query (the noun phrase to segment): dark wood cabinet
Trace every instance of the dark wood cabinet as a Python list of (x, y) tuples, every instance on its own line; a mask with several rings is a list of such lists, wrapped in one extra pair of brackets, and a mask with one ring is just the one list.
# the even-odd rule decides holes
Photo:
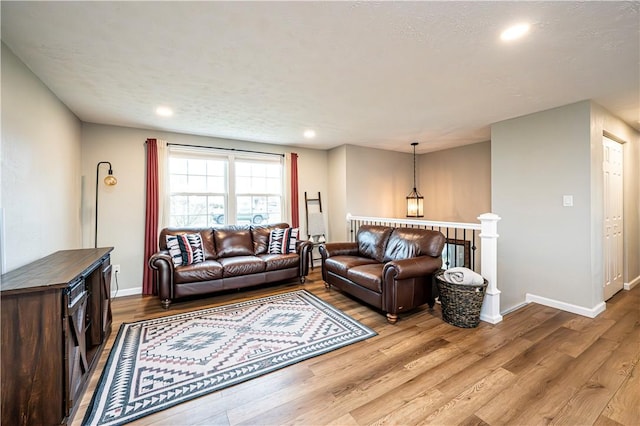
[(90, 373), (96, 364), (105, 341), (111, 330), (110, 283), (111, 279), (110, 248), (99, 248), (60, 251), (3, 275), (0, 285), (1, 351), (1, 424), (30, 425), (66, 424), (77, 408)]

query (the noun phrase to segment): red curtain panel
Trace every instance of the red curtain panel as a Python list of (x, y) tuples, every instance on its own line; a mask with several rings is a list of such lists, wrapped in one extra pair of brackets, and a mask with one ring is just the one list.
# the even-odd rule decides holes
[(146, 144), (147, 161), (146, 174), (146, 203), (145, 226), (144, 254), (143, 277), (143, 284), (142, 293), (145, 295), (152, 295), (157, 294), (157, 289), (154, 288), (154, 272), (148, 265), (148, 259), (158, 250), (158, 236), (159, 196), (158, 186), (159, 182), (157, 140), (155, 139), (147, 139)]
[(295, 228), (299, 227), (299, 213), (298, 190), (298, 169), (297, 165), (298, 157), (297, 153), (291, 153), (291, 227)]

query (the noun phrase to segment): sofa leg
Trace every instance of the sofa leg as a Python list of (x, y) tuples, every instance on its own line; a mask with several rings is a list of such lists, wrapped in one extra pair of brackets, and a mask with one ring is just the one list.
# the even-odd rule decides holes
[(300, 279), (300, 283), (303, 284), (305, 283), (306, 279), (306, 277), (305, 276), (301, 276)]
[(161, 304), (164, 309), (169, 309), (171, 302), (171, 300), (169, 299), (165, 299), (161, 301)]
[(397, 314), (388, 313), (386, 314), (387, 320), (390, 324), (394, 324), (397, 322), (398, 318)]
[(326, 289), (330, 289), (331, 287), (331, 285), (327, 282), (325, 280), (324, 285)]

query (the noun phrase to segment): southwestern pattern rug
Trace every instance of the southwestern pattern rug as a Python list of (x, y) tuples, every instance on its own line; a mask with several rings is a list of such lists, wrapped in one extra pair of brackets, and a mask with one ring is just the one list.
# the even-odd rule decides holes
[(139, 322), (122, 324), (82, 424), (101, 425), (123, 424), (198, 397), (376, 335), (373, 331), (305, 290), (300, 290), (259, 299)]

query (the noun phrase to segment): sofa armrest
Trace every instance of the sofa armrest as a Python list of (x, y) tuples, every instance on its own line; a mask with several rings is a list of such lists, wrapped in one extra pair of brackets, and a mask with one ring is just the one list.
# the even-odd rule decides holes
[(298, 240), (296, 244), (296, 251), (300, 258), (300, 277), (306, 277), (308, 274), (309, 264), (308, 266), (308, 261), (312, 248), (313, 250), (313, 245), (310, 241), (302, 240)]
[(148, 264), (150, 268), (156, 271), (156, 289), (161, 300), (173, 300), (173, 283), (174, 265), (172, 259), (167, 250), (164, 250), (156, 253), (150, 257)]
[(442, 257), (420, 256), (419, 257), (397, 260), (386, 263), (383, 269), (383, 276), (387, 281), (387, 277), (398, 280), (406, 279), (433, 274), (441, 268), (442, 264)]
[(358, 255), (358, 244), (355, 242), (336, 242), (332, 243), (325, 243), (319, 246), (319, 250), (323, 260), (332, 256), (345, 255), (351, 255), (353, 256)]

